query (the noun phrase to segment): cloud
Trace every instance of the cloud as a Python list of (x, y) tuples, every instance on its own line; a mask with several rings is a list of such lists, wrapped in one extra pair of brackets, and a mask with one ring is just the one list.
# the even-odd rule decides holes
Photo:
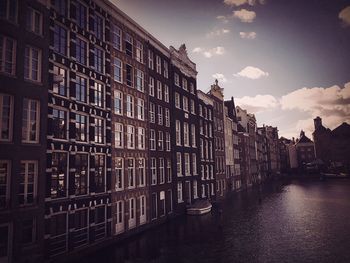
[(239, 33), (241, 38), (244, 39), (255, 39), (256, 37), (256, 32), (241, 32)]
[(226, 52), (225, 51), (224, 47), (219, 46), (214, 48), (209, 49), (205, 49), (200, 47), (197, 47), (192, 50), (193, 53), (200, 53), (206, 57), (206, 58), (210, 58), (215, 55), (222, 55)]
[(239, 72), (235, 74), (234, 75), (234, 76), (239, 77), (243, 77), (251, 79), (258, 79), (260, 78), (269, 76), (269, 73), (262, 70), (256, 67), (248, 66), (247, 66)]
[(345, 26), (350, 26), (350, 6), (345, 7), (343, 10), (342, 9), (338, 16), (338, 18), (342, 20)]
[(239, 10), (233, 11), (233, 17), (237, 18), (241, 20), (241, 22), (249, 23), (253, 22), (256, 17), (256, 13), (254, 11), (250, 11), (245, 9), (241, 9)]
[(223, 15), (220, 15), (216, 17), (217, 19), (221, 21), (225, 24), (227, 24), (229, 22), (229, 18), (228, 17)]
[(206, 37), (210, 38), (212, 37), (216, 37), (230, 33), (230, 30), (228, 29), (217, 29), (219, 30), (215, 30), (210, 32), (206, 34)]
[(227, 81), (226, 76), (225, 78), (224, 74), (220, 73), (216, 73), (212, 75), (213, 78), (218, 80), (220, 82), (226, 83)]
[(260, 1), (252, 0), (224, 0), (224, 4), (231, 6), (239, 6), (243, 5), (248, 4), (252, 6), (254, 6), (258, 1), (261, 4), (265, 4), (265, 0), (258, 0)]
[(249, 112), (256, 113), (257, 113), (268, 110), (274, 109), (279, 106), (279, 102), (278, 101), (274, 96), (270, 95), (257, 95), (253, 97), (245, 96), (244, 97), (235, 99), (236, 104), (245, 109)]

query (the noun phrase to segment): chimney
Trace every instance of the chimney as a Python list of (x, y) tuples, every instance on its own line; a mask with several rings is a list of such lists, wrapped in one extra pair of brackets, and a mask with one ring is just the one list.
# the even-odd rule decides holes
[(314, 129), (317, 130), (322, 127), (322, 120), (318, 115), (314, 120)]

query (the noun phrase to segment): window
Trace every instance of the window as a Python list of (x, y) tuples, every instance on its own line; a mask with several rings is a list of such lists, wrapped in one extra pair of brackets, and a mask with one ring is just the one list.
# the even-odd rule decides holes
[(0, 209), (8, 207), (7, 206), (9, 201), (10, 187), (9, 183), (10, 181), (10, 161), (2, 160), (0, 160)]
[(135, 226), (136, 224), (136, 205), (135, 198), (130, 198), (129, 201), (129, 228), (131, 228)]
[(157, 81), (157, 98), (161, 100), (162, 100), (162, 83), (159, 81)]
[(200, 138), (200, 153), (201, 159), (204, 159), (204, 147), (203, 140), (204, 139)]
[(115, 228), (116, 233), (120, 233), (124, 231), (124, 201), (118, 201), (116, 204), (117, 211), (116, 212), (116, 230)]
[(53, 0), (52, 2), (51, 0), (53, 7), (57, 13), (63, 16), (66, 16), (67, 10), (67, 1), (65, 0)]
[(103, 33), (104, 23), (104, 19), (99, 15), (95, 13), (94, 20), (94, 33), (97, 38), (101, 40), (103, 40)]
[(142, 63), (143, 63), (143, 46), (141, 42), (140, 41), (136, 41), (136, 60)]
[(39, 141), (39, 132), (40, 128), (39, 123), (40, 119), (40, 102), (36, 100), (32, 100), (30, 99), (24, 98), (23, 103), (22, 127), (22, 142), (31, 143), (38, 143)]
[(151, 123), (155, 123), (155, 105), (154, 103), (150, 103), (150, 121)]
[(94, 85), (94, 102), (95, 106), (102, 108), (104, 108), (105, 100), (105, 87), (101, 83), (95, 82)]
[(184, 122), (183, 128), (184, 126), (184, 146), (189, 146), (189, 127), (188, 123)]
[(16, 42), (14, 39), (6, 37), (2, 35), (0, 35), (0, 72), (8, 74), (13, 75), (15, 74), (16, 58)]
[(130, 149), (134, 149), (135, 147), (135, 127), (130, 125), (127, 125), (127, 148)]
[(203, 116), (202, 110), (202, 106), (203, 105), (199, 104), (199, 115), (202, 116)]
[(37, 189), (37, 185), (38, 166), (37, 161), (21, 161), (20, 179), (19, 196), (19, 204), (22, 205), (29, 205), (34, 203), (35, 201)]
[(138, 149), (145, 149), (145, 129), (140, 127), (138, 127)]
[(75, 156), (75, 173), (74, 177), (75, 185), (75, 195), (82, 195), (87, 194), (88, 190), (89, 165), (88, 164), (89, 155), (84, 153), (77, 153)]
[(123, 190), (124, 188), (124, 159), (122, 158), (116, 158), (115, 165), (115, 172), (116, 176), (115, 189), (116, 191)]
[(151, 184), (153, 185), (157, 184), (157, 171), (156, 162), (156, 158), (151, 158)]
[(156, 55), (156, 72), (160, 74), (161, 74), (161, 58), (160, 57)]
[(179, 120), (176, 120), (176, 145), (181, 145), (181, 125)]
[(174, 78), (175, 84), (176, 86), (180, 86), (180, 84), (179, 75), (176, 73), (174, 73)]
[(68, 114), (66, 111), (59, 109), (55, 109), (54, 107), (53, 111), (52, 122), (52, 129), (53, 137), (57, 139), (67, 139), (68, 127)]
[(156, 144), (155, 140), (156, 142), (155, 134), (155, 130), (151, 129), (150, 132), (150, 150), (156, 150)]
[(182, 157), (180, 152), (178, 152), (176, 153), (177, 165), (177, 176), (182, 176)]
[(76, 78), (76, 82), (75, 87), (76, 87), (75, 91), (76, 95), (75, 96), (76, 100), (82, 102), (86, 103), (87, 101), (87, 79), (83, 77), (77, 75)]
[(165, 125), (166, 127), (170, 127), (170, 112), (168, 108), (165, 108)]
[(74, 239), (73, 243), (75, 248), (88, 244), (89, 238), (88, 234), (89, 228), (89, 209), (87, 208), (79, 208), (81, 209), (76, 209), (72, 219), (74, 219), (74, 231), (73, 233), (75, 238)]
[(197, 175), (197, 161), (196, 154), (194, 153), (192, 153), (192, 167), (193, 175)]
[(21, 242), (23, 245), (27, 245), (32, 244), (36, 241), (36, 222), (35, 218), (31, 218), (31, 219), (22, 220), (21, 223), (22, 232), (21, 233)]
[(164, 184), (165, 182), (165, 171), (164, 162), (164, 158), (159, 158), (159, 172), (160, 184)]
[(144, 100), (142, 99), (138, 99), (137, 102), (137, 107), (138, 119), (140, 120), (144, 120), (145, 109), (144, 108)]
[(115, 123), (115, 147), (118, 148), (123, 148), (123, 124), (119, 123)]
[[(53, 86), (53, 92), (59, 95), (63, 96), (67, 96), (67, 74), (66, 69), (62, 68), (58, 66), (54, 65), (53, 72), (54, 74), (53, 79), (54, 77)], [(55, 81), (55, 78), (59, 79), (57, 80), (59, 81)]]
[(77, 2), (76, 5), (76, 18), (77, 24), (80, 28), (85, 29), (87, 28), (87, 7), (81, 3), (79, 2)]
[(169, 87), (166, 85), (164, 85), (164, 101), (169, 103)]
[(122, 46), (121, 42), (122, 40), (122, 32), (120, 28), (115, 25), (112, 25), (112, 39), (113, 47), (118, 50), (121, 50)]
[(187, 91), (188, 90), (187, 83), (187, 79), (183, 78), (182, 78), (182, 85), (183, 89)]
[(125, 50), (127, 55), (131, 57), (133, 56), (133, 39), (127, 32), (125, 35)]
[(42, 35), (42, 14), (36, 10), (32, 9), (33, 8), (28, 8), (27, 16), (26, 27), (27, 30), (36, 33), (34, 34)]
[(145, 186), (146, 184), (146, 180), (145, 159), (143, 158), (139, 158), (138, 161), (138, 170), (139, 182), (139, 186)]
[(154, 70), (154, 59), (153, 52), (150, 50), (148, 50), (148, 67), (153, 70)]
[(170, 137), (170, 133), (167, 132), (165, 133), (166, 137), (166, 151), (170, 151), (171, 146)]
[(119, 91), (115, 90), (114, 93), (114, 110), (115, 114), (122, 115), (123, 113), (123, 95), (121, 91)]
[(102, 49), (95, 47), (94, 52), (94, 67), (96, 71), (103, 74), (104, 72), (104, 51)]
[(128, 187), (130, 188), (134, 188), (135, 186), (135, 159), (133, 158), (128, 158), (127, 161), (128, 167), (127, 165), (128, 179)]
[(87, 116), (85, 115), (80, 114), (76, 113), (75, 118), (75, 135), (76, 141), (85, 142), (86, 142), (88, 137), (88, 132), (87, 134), (88, 129)]
[(164, 63), (164, 77), (167, 78), (168, 78), (168, 74), (169, 72), (168, 68), (168, 64), (165, 60)]
[(54, 52), (58, 53), (65, 56), (67, 55), (67, 31), (63, 26), (56, 24), (54, 26)]
[(95, 158), (95, 173), (94, 178), (95, 188), (95, 192), (105, 192), (105, 177), (106, 175), (105, 155), (101, 154), (96, 154), (94, 160)]
[(180, 94), (176, 92), (175, 93), (175, 107), (179, 109), (181, 108), (180, 103)]
[(167, 159), (167, 181), (169, 184), (172, 180), (171, 165), (171, 160), (169, 159)]
[(27, 46), (25, 48), (24, 73), (24, 77), (26, 80), (30, 80), (38, 82), (42, 81), (41, 80), (41, 54), (41, 50), (38, 49), (33, 47)]
[(133, 118), (134, 116), (134, 97), (130, 95), (127, 95), (127, 100), (126, 105), (127, 103), (126, 107), (127, 105), (127, 117)]
[(208, 119), (211, 120), (212, 120), (212, 111), (210, 108), (208, 111)]
[(158, 131), (158, 149), (159, 151), (163, 151), (164, 149), (164, 140), (163, 133), (162, 131)]
[(0, 3), (0, 17), (1, 19), (5, 19), (12, 22), (16, 23), (17, 21), (17, 13), (18, 5), (17, 0), (2, 0)]
[(186, 176), (190, 176), (191, 175), (190, 172), (190, 157), (189, 153), (185, 153), (184, 155), (185, 161), (185, 174)]
[(191, 141), (192, 147), (196, 147), (196, 128), (194, 124), (191, 124)]
[(95, 121), (94, 138), (95, 143), (98, 143), (103, 144), (104, 142), (104, 133), (105, 129), (104, 120), (99, 118), (95, 117)]
[(133, 85), (133, 70), (132, 66), (131, 66), (127, 64), (126, 65), (126, 82), (127, 86), (128, 86), (132, 87)]
[(140, 197), (140, 224), (142, 224), (146, 222), (146, 197), (147, 196), (143, 195), (141, 196)]
[(194, 84), (192, 83), (190, 83), (190, 92), (193, 94), (195, 94)]
[(177, 185), (177, 191), (178, 203), (184, 202), (183, 201), (182, 186), (182, 182), (178, 182)]
[(136, 70), (136, 86), (137, 90), (142, 91), (140, 92), (144, 92), (144, 74), (141, 70), (137, 69)]
[(190, 104), (190, 110), (192, 114), (195, 114), (195, 104), (194, 100), (191, 99)]
[(51, 167), (52, 171), (51, 176), (51, 198), (60, 198), (65, 197), (67, 196), (68, 170), (68, 156), (66, 152), (53, 152), (52, 155), (52, 160)]
[(149, 94), (150, 96), (154, 96), (154, 79), (153, 77), (149, 77)]
[(158, 123), (159, 125), (163, 125), (163, 110), (162, 106), (158, 105)]
[(12, 139), (12, 131), (13, 105), (13, 97), (9, 95), (3, 94), (0, 93), (0, 141), (11, 141)]
[(120, 59), (116, 58), (113, 59), (114, 64), (113, 62), (114, 70), (114, 80), (120, 83), (122, 83), (122, 63)]
[(82, 39), (78, 37), (76, 39), (76, 56), (77, 62), (82, 63), (80, 64), (86, 65), (87, 63), (87, 42)]
[(183, 96), (183, 110), (187, 112), (188, 112), (188, 98), (185, 96)]

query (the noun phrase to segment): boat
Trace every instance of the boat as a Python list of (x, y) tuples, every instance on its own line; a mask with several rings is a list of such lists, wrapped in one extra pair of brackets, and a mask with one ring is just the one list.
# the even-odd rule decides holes
[(212, 208), (212, 204), (207, 200), (198, 200), (194, 202), (195, 203), (187, 207), (187, 214), (190, 215), (201, 215), (206, 214), (210, 212)]

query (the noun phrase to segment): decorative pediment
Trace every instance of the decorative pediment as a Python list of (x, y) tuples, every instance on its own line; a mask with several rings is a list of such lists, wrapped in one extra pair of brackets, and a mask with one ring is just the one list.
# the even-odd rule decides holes
[(182, 44), (177, 51), (173, 46), (170, 46), (171, 60), (172, 64), (178, 68), (183, 74), (189, 77), (196, 78), (197, 73), (196, 68), (196, 64), (191, 61), (188, 56), (187, 50), (185, 44)]

